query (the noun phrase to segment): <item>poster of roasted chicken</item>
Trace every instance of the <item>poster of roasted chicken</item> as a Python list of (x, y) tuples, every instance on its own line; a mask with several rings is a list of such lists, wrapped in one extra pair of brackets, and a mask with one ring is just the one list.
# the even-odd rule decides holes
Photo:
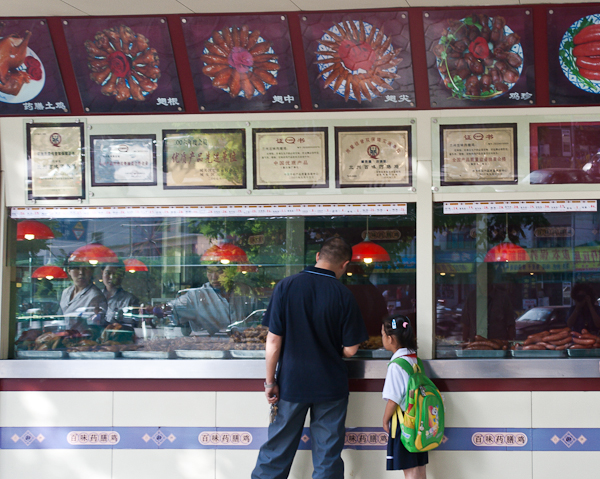
[(382, 12), (357, 12), (345, 14), (318, 13), (302, 15), (300, 19), (312, 104), (314, 109), (406, 109), (415, 107), (415, 98), (407, 11)]
[(155, 17), (131, 18), (112, 18), (93, 17), (89, 18), (73, 18), (63, 21), (63, 27), (68, 44), (71, 59), (84, 109), (91, 113), (121, 113), (172, 112), (183, 111), (184, 106), (166, 19)]
[(28, 18), (12, 20), (0, 19), (0, 115), (27, 115), (69, 113), (69, 107), (61, 77), (48, 27), (45, 20)]
[(181, 19), (199, 107), (201, 111), (252, 111), (293, 110), (301, 108), (295, 71), (287, 16), (273, 14), (256, 16), (203, 16), (185, 17)]
[(547, 15), (548, 25), (548, 67), (550, 100), (552, 104), (600, 104), (600, 6), (578, 6), (550, 8)]
[(424, 12), (423, 16), (430, 99), (431, 107), (440, 108), (454, 107), (458, 108), (504, 106), (523, 106), (535, 104), (535, 88), (532, 13), (528, 8), (484, 9), (472, 8), (468, 10), (437, 10)]

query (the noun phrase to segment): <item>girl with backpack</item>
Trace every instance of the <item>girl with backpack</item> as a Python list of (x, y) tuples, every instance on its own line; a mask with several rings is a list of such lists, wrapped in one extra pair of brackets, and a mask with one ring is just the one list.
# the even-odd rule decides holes
[[(383, 428), (388, 435), (387, 458), (387, 470), (403, 470), (406, 479), (426, 479), (426, 465), (428, 461), (428, 452), (413, 453), (408, 451), (402, 443), (400, 436), (400, 425), (395, 423), (395, 428), (398, 432), (393, 439), (391, 434), (392, 420), (398, 422), (398, 417), (395, 413), (398, 405), (404, 405), (409, 377), (408, 373), (396, 363), (390, 362), (387, 372), (382, 395), (387, 402), (383, 418)], [(396, 315), (384, 319), (382, 326), (382, 340), (384, 348), (393, 353), (391, 361), (397, 358), (404, 358), (411, 366), (417, 363), (417, 344), (409, 318), (402, 315)]]

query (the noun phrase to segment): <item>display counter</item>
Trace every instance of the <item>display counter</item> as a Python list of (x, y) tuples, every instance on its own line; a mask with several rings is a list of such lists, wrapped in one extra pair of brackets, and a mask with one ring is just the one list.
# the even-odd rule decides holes
[[(245, 360), (225, 361), (208, 359), (195, 361), (109, 360), (86, 361), (82, 360), (57, 361), (51, 360), (13, 360), (0, 362), (0, 379), (34, 379), (38, 378), (57, 379), (225, 379), (229, 380), (250, 379), (264, 379), (265, 369), (264, 360)], [(534, 359), (524, 360), (513, 359), (509, 360), (424, 360), (427, 373), (434, 379), (484, 379), (587, 378), (600, 378), (599, 359), (565, 359), (563, 360)], [(384, 379), (388, 362), (384, 360), (360, 360), (352, 359), (347, 361), (351, 379)]]

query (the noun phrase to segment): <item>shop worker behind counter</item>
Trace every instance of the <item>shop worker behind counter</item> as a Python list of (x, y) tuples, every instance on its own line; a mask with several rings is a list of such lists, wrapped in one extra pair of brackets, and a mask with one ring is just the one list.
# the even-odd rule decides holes
[(345, 436), (345, 422), (349, 393), (347, 369), (342, 357), (351, 357), (357, 352), (359, 344), (369, 338), (356, 301), (350, 291), (339, 280), (344, 273), (352, 255), (352, 249), (342, 238), (334, 237), (325, 241), (316, 257), (316, 265), (280, 281), (274, 289), (263, 323), (269, 330), (266, 346), (266, 373), (265, 392), (268, 402), (277, 407), (277, 412), (268, 430), (268, 438), (260, 450), (252, 479), (278, 479), (287, 478), (301, 437), (306, 415), (309, 409), (314, 479), (344, 479), (344, 465), (341, 457)]

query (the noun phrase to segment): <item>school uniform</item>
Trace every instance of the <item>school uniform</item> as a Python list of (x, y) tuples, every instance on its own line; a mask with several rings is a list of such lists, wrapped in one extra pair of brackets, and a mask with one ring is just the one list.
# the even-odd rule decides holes
[[(410, 452), (403, 446), (399, 432), (394, 439), (390, 435), (388, 439), (387, 456), (387, 470), (403, 470), (426, 465), (428, 462), (428, 452), (414, 453)], [(409, 377), (408, 373), (400, 366), (392, 362), (389, 364), (383, 389), (382, 396), (385, 401), (391, 400), (402, 406), (404, 405)], [(411, 366), (417, 363), (417, 357), (415, 352), (406, 348), (400, 348), (392, 356), (391, 361), (401, 357), (408, 361)], [(397, 421), (395, 415), (391, 421)], [(396, 431), (400, 431), (399, 424)]]

